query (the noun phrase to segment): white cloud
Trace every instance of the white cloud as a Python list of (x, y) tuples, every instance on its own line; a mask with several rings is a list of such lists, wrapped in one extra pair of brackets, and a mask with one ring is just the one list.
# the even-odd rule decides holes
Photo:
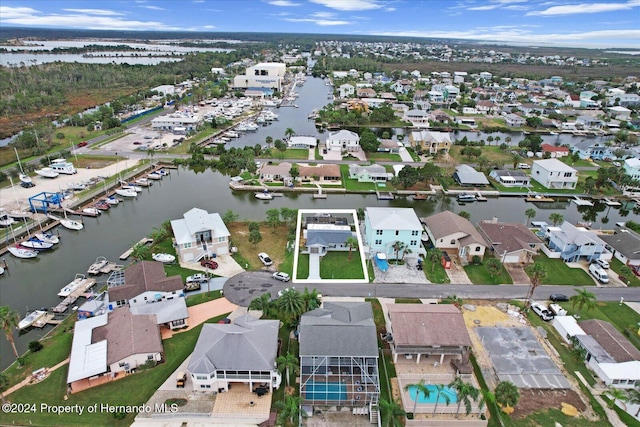
[(124, 15), (123, 13), (110, 10), (100, 9), (74, 9), (68, 8), (70, 9), (61, 9), (68, 12), (80, 13), (89, 15), (112, 16), (119, 16)]
[(492, 10), (500, 8), (515, 10), (522, 10), (517, 8), (526, 8), (526, 6), (516, 6), (513, 4), (522, 3), (528, 0), (490, 0), (489, 4), (478, 6), (468, 7), (464, 7), (468, 10), (473, 11), (479, 11)]
[(162, 11), (167, 9), (161, 8), (163, 7), (148, 5), (150, 6), (138, 6), (140, 7), (152, 10)]
[(370, 10), (379, 9), (383, 7), (377, 0), (310, 0), (311, 2), (325, 6), (334, 9), (344, 11), (355, 11)]
[(299, 3), (295, 3), (288, 0), (272, 0), (274, 1), (269, 1), (268, 3), (274, 6), (287, 7), (301, 6), (300, 5)]
[(311, 15), (316, 18), (329, 19), (335, 17), (335, 14), (330, 12), (317, 12)]
[(397, 10), (395, 7), (389, 7), (384, 10), (388, 12), (393, 12)]
[(319, 26), (332, 26), (349, 25), (352, 23), (348, 21), (336, 20), (323, 19), (305, 18), (284, 18), (285, 21), (298, 23), (301, 22), (306, 22), (313, 23)]
[(632, 9), (632, 8), (640, 6), (640, 0), (632, 0), (622, 3), (588, 3), (576, 4), (557, 6), (553, 6), (541, 11), (534, 11), (527, 13), (527, 15), (540, 16), (548, 16), (567, 15), (593, 13), (598, 13)]

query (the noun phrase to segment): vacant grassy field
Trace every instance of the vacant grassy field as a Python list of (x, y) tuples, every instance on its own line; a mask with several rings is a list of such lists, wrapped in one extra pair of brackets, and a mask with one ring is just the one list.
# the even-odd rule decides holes
[(255, 246), (248, 241), (249, 233), (248, 226), (248, 222), (236, 222), (226, 225), (232, 237), (231, 245), (237, 247), (239, 252), (248, 265), (243, 267), (249, 270), (260, 270), (263, 266), (257, 255), (259, 252), (266, 252), (272, 259), (276, 268), (280, 268), (280, 264), (286, 260), (287, 226), (282, 225), (275, 228), (271, 227), (266, 223), (260, 223), (260, 232), (262, 236), (262, 241)]
[[(482, 151), (482, 157), (486, 158), (491, 162), (499, 162), (509, 167), (512, 166), (511, 154), (507, 151), (501, 151), (498, 146), (489, 146), (485, 145), (484, 147), (479, 147)], [(450, 148), (449, 155), (458, 163), (463, 163), (476, 162), (475, 158), (469, 160), (469, 158), (460, 154), (460, 151), (465, 147), (457, 145), (455, 145)]]
[(377, 153), (367, 153), (367, 159), (373, 161), (386, 161), (401, 162), (401, 158), (399, 154), (393, 153), (375, 152)]
[[(546, 275), (542, 282), (545, 285), (558, 285), (581, 286), (594, 286), (595, 284), (593, 280), (588, 273), (581, 269), (568, 267), (561, 259), (551, 259), (542, 254), (533, 257), (535, 262), (543, 265), (546, 271)], [(528, 273), (528, 269), (524, 270)]]

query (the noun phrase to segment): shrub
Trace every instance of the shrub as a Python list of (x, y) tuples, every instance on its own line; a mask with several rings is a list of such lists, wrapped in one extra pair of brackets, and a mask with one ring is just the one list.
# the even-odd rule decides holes
[(472, 262), (474, 265), (478, 265), (482, 264), (482, 262), (480, 256), (476, 255), (475, 254), (472, 258)]
[(34, 353), (35, 353), (39, 351), (43, 348), (43, 344), (39, 341), (31, 341), (28, 346), (29, 350)]

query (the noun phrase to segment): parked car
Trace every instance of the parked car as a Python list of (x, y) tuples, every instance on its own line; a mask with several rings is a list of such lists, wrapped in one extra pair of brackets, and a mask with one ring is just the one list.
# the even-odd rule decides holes
[(259, 253), (258, 256), (261, 262), (266, 266), (271, 266), (273, 263), (272, 259), (265, 253)]
[(87, 141), (83, 141), (77, 144), (79, 145), (76, 146), (80, 147), (83, 147), (88, 145), (88, 142)]
[(274, 279), (279, 280), (285, 282), (289, 282), (290, 280), (290, 275), (284, 272), (277, 272), (272, 275), (272, 276)]
[(210, 280), (203, 274), (198, 273), (193, 275), (186, 278), (186, 282), (187, 284), (194, 283), (198, 283), (203, 284), (201, 283), (206, 283)]
[(529, 164), (525, 163), (519, 163), (517, 166), (518, 169), (529, 169), (532, 167)]
[(143, 143), (139, 141), (135, 141), (134, 140), (133, 145), (140, 145)]
[(616, 167), (620, 167), (623, 165), (620, 162), (616, 161), (615, 161), (611, 164)]
[(184, 388), (187, 379), (187, 375), (185, 372), (181, 371), (177, 373), (176, 380), (176, 387), (179, 388)]
[(547, 321), (552, 320), (554, 316), (553, 316), (552, 312), (549, 311), (547, 307), (539, 303), (535, 302), (531, 303), (531, 308), (542, 320)]
[(594, 262), (604, 269), (609, 269), (609, 264), (606, 260), (598, 258)]
[(569, 297), (563, 294), (551, 294), (549, 298), (551, 301), (556, 302), (564, 302), (569, 301)]
[(186, 283), (184, 287), (184, 291), (186, 292), (200, 290), (201, 288), (201, 283), (199, 282), (189, 282), (191, 283)]
[(217, 262), (212, 260), (213, 259), (204, 259), (200, 261), (201, 266), (208, 268), (213, 270), (218, 268), (218, 264)]

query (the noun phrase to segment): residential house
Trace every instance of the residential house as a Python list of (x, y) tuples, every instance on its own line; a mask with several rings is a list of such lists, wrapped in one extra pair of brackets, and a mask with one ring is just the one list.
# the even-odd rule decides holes
[(544, 159), (542, 160), (534, 160), (531, 171), (531, 178), (535, 180), (548, 189), (575, 189), (578, 180), (577, 171), (573, 168), (556, 159)]
[(520, 263), (524, 264), (532, 262), (532, 257), (538, 253), (542, 245), (542, 241), (523, 224), (519, 223), (502, 223), (495, 220), (481, 221), (478, 225), (478, 227), (495, 256), (504, 264)]
[(183, 214), (183, 218), (170, 221), (173, 232), (175, 241), (175, 247), (181, 261), (186, 262), (196, 262), (205, 256), (213, 257), (229, 254), (229, 239), (230, 233), (218, 213), (209, 213), (205, 210), (197, 208), (193, 208)]
[(574, 94), (570, 94), (565, 97), (564, 101), (566, 105), (575, 108), (579, 108), (580, 106), (580, 99), (579, 95)]
[(570, 153), (570, 148), (563, 146), (556, 146), (545, 143), (541, 144), (541, 149), (543, 153), (549, 153), (550, 158), (558, 158), (568, 156)]
[(617, 157), (613, 154), (613, 149), (604, 145), (600, 145), (599, 143), (595, 143), (589, 140), (582, 140), (572, 146), (573, 153), (577, 151), (579, 156), (581, 159), (604, 160), (612, 160)]
[(456, 181), (459, 185), (464, 186), (469, 186), (474, 187), (481, 186), (485, 186), (489, 185), (489, 182), (484, 174), (484, 173), (476, 171), (473, 167), (465, 164), (457, 166), (453, 176)]
[(437, 109), (437, 110), (432, 111), (430, 115), (430, 119), (435, 122), (442, 123), (447, 123), (451, 121), (452, 121), (452, 117), (442, 110), (441, 109)]
[(520, 116), (517, 115), (512, 113), (508, 113), (503, 115), (506, 125), (510, 127), (522, 127), (526, 122), (526, 120)]
[(279, 321), (258, 319), (246, 314), (235, 319), (233, 323), (227, 324), (219, 324), (207, 323), (203, 326), (190, 359), (187, 369), (191, 377), (194, 391), (210, 391), (216, 393), (228, 391), (232, 384), (247, 384), (250, 390), (254, 390), (261, 385), (270, 391), (279, 388), (282, 379), (276, 365), (276, 359), (278, 351), (278, 339)]
[(483, 258), (487, 245), (486, 241), (470, 221), (456, 214), (449, 211), (444, 211), (425, 218), (422, 220), (426, 227), (426, 231), (433, 246), (437, 248), (458, 256), (462, 262), (467, 263), (475, 256)]
[(260, 169), (261, 179), (268, 182), (271, 181), (281, 181), (286, 180), (291, 178), (290, 173), (291, 168), (292, 164), (288, 162), (284, 162), (277, 164), (267, 164), (263, 165)]
[(610, 116), (618, 120), (630, 120), (631, 110), (625, 107), (619, 106), (615, 106), (613, 107), (609, 107), (608, 110)]
[(342, 98), (347, 98), (353, 96), (355, 92), (355, 87), (350, 84), (346, 83), (339, 86), (339, 97)]
[[(371, 257), (380, 252), (384, 253), (389, 258), (393, 258), (406, 256), (414, 258), (425, 252), (421, 245), (422, 225), (415, 212), (412, 208), (398, 208), (368, 207), (365, 210), (364, 230), (365, 244)], [(399, 241), (406, 250), (400, 250), (396, 253)]]
[(369, 302), (325, 302), (322, 307), (303, 314), (298, 327), (300, 363), (300, 396), (304, 404), (311, 405), (315, 408), (336, 406), (345, 407), (369, 407), (369, 414), (379, 399), (380, 388), (378, 368), (378, 350), (376, 326), (373, 319), (373, 311)]
[[(74, 383), (100, 376), (110, 376), (114, 378), (122, 374), (130, 373), (150, 362), (154, 364), (161, 361), (163, 356), (163, 348), (161, 338), (154, 315), (133, 315), (127, 308), (120, 308), (110, 312), (75, 322), (67, 379), (67, 383), (74, 393)], [(76, 391), (84, 390), (85, 386)]]
[(320, 257), (326, 255), (328, 251), (347, 251), (351, 249), (346, 243), (350, 237), (355, 237), (348, 222), (346, 220), (343, 222), (334, 221), (329, 223), (325, 222), (319, 223), (307, 223), (303, 231), (304, 245), (307, 249), (303, 253), (318, 254)]
[(472, 346), (470, 337), (461, 312), (455, 305), (447, 304), (387, 304), (388, 315), (387, 334), (392, 353), (394, 363), (398, 362), (398, 356), (410, 359), (415, 358), (418, 365), (424, 355), (428, 364), (434, 364), (433, 357), (436, 361), (435, 365), (442, 365), (446, 356), (454, 360), (464, 372), (459, 372), (469, 374), (472, 370), (468, 357)]
[(299, 180), (304, 181), (333, 182), (339, 182), (341, 179), (341, 174), (339, 165), (335, 164), (321, 164), (314, 166), (299, 164)]
[(371, 88), (367, 87), (362, 87), (364, 88), (357, 88), (357, 97), (362, 98), (375, 98), (377, 94), (375, 90)]
[(493, 114), (496, 108), (496, 104), (493, 102), (489, 100), (481, 100), (476, 103), (476, 109), (478, 113), (486, 115), (489, 114)]
[(474, 117), (458, 116), (456, 116), (454, 120), (455, 120), (455, 122), (461, 125), (470, 127), (471, 128), (476, 128), (477, 126), (476, 122)]
[(443, 104), (445, 101), (445, 97), (443, 93), (439, 91), (433, 90), (432, 90), (428, 92), (429, 98), (429, 102), (433, 104)]
[(621, 333), (611, 324), (599, 319), (591, 319), (578, 322), (579, 327), (584, 331), (585, 335), (580, 334), (576, 336), (580, 346), (586, 350), (585, 362), (589, 368), (593, 370), (606, 386), (623, 389), (631, 389), (640, 386), (640, 351)]
[(402, 120), (412, 123), (413, 126), (418, 127), (429, 127), (429, 114), (425, 111), (416, 109), (412, 109), (405, 112)]
[(630, 176), (633, 180), (640, 180), (640, 158), (629, 158), (624, 161), (623, 166), (624, 171), (626, 175)]
[(420, 149), (419, 147), (430, 154), (444, 153), (448, 153), (450, 148), (454, 144), (451, 140), (451, 134), (447, 132), (441, 132), (435, 131), (424, 130), (420, 131), (414, 131), (410, 133), (409, 138), (412, 147), (416, 147)]
[(492, 170), (490, 173), (490, 177), (496, 180), (502, 185), (506, 187), (530, 187), (530, 177), (521, 170)]
[(403, 94), (407, 94), (412, 88), (412, 84), (411, 80), (406, 79), (402, 79), (397, 81), (391, 85), (391, 89), (395, 91), (397, 93)]
[(586, 115), (581, 115), (576, 118), (576, 126), (585, 129), (601, 129), (603, 126), (603, 121), (597, 118)]
[(389, 173), (387, 173), (384, 166), (375, 164), (367, 166), (362, 166), (354, 164), (349, 164), (349, 179), (356, 179), (360, 182), (386, 182), (389, 178)]
[(492, 73), (484, 71), (482, 72), (480, 72), (479, 75), (480, 79), (488, 80), (492, 80), (493, 76)]
[(563, 260), (569, 262), (576, 262), (583, 258), (590, 262), (598, 259), (609, 260), (613, 257), (611, 253), (606, 247), (606, 243), (594, 232), (582, 227), (578, 227), (564, 220), (560, 227), (547, 227), (545, 233), (548, 239), (548, 245), (553, 251), (558, 252)]
[(294, 135), (287, 139), (287, 147), (294, 149), (311, 149), (316, 147), (318, 142), (317, 138), (310, 136), (296, 136)]
[(119, 307), (128, 306), (133, 314), (154, 314), (159, 324), (173, 330), (187, 327), (188, 313), (184, 297), (184, 284), (181, 277), (176, 275), (167, 277), (162, 263), (153, 261), (141, 261), (110, 277), (108, 281), (108, 291), (112, 307)]
[(613, 256), (619, 260), (622, 264), (627, 265), (633, 269), (636, 274), (640, 276), (640, 234), (628, 228), (618, 228), (613, 235), (607, 234), (600, 235), (600, 238), (606, 243), (608, 248), (613, 252)]
[(358, 151), (361, 149), (360, 144), (360, 139), (359, 135), (351, 131), (345, 130), (344, 129), (336, 132), (331, 132), (328, 137), (326, 141), (326, 145), (327, 149), (332, 151), (347, 152)]

